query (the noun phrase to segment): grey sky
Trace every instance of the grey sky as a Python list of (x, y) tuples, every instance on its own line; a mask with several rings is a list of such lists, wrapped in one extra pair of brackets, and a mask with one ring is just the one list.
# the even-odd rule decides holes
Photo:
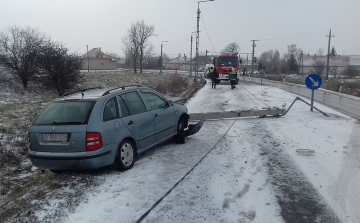
[[(355, 55), (360, 55), (360, 0), (355, 0), (252, 0), (216, 0), (212, 2), (200, 3), (201, 16), (200, 21), (200, 54), (206, 51), (221, 51), (228, 43), (235, 42), (239, 44), (241, 53), (250, 53), (252, 49), (251, 39), (259, 40), (254, 54), (258, 56), (263, 52), (272, 49), (279, 49), (281, 56), (287, 51), (287, 45), (295, 44), (305, 52), (314, 55), (321, 47), (326, 55), (328, 40), (327, 36), (331, 27), (334, 36), (331, 40), (331, 46), (335, 46), (338, 54)], [(103, 52), (113, 52), (123, 55), (121, 38), (125, 35), (132, 22), (144, 20), (146, 24), (154, 25), (156, 36), (149, 38), (154, 47), (154, 53), (160, 54), (161, 41), (165, 40), (163, 52), (174, 58), (178, 53), (190, 55), (190, 34), (196, 30), (196, 13), (198, 4), (198, 0), (50, 0), (0, 0), (0, 30), (15, 24), (22, 27), (29, 26), (38, 29), (56, 41), (61, 42), (74, 52), (81, 54), (86, 53), (86, 44), (90, 48), (101, 47)], [(193, 49), (193, 55), (195, 55), (195, 34), (194, 32)]]

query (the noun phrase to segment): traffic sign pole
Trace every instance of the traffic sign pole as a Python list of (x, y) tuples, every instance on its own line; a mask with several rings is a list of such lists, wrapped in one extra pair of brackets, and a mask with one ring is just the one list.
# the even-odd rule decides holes
[(320, 75), (316, 74), (311, 74), (307, 76), (305, 82), (306, 86), (311, 90), (312, 90), (311, 103), (311, 107), (310, 111), (313, 111), (314, 93), (315, 90), (321, 87), (322, 83), (322, 79)]
[(311, 104), (311, 108), (310, 111), (313, 112), (313, 108), (314, 94), (314, 90), (312, 90)]
[(264, 69), (260, 69), (262, 70), (259, 70), (259, 75), (261, 79), (261, 86), (262, 84), (262, 80), (266, 73)]

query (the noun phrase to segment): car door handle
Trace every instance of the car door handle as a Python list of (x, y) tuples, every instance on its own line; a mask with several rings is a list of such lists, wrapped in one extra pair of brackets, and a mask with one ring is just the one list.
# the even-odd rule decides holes
[(157, 113), (156, 115), (155, 113), (154, 118), (158, 118), (159, 117)]
[(132, 121), (129, 121), (128, 125), (130, 125), (130, 126), (134, 124), (135, 123), (131, 120)]

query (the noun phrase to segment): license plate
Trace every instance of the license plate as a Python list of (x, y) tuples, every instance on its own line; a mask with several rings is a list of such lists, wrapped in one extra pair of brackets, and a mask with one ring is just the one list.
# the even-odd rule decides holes
[(67, 142), (68, 140), (68, 134), (43, 134), (42, 136), (42, 140), (45, 142)]

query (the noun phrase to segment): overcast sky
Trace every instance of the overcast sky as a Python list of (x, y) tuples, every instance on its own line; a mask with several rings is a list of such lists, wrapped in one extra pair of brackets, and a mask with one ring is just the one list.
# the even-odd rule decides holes
[[(343, 55), (360, 55), (360, 0), (246, 0), (216, 0), (212, 2), (204, 2), (200, 3), (201, 16), (200, 21), (200, 44), (199, 51), (202, 55), (207, 49), (211, 53), (220, 51), (228, 44), (232, 42), (238, 43), (240, 47), (240, 53), (252, 53), (252, 39), (256, 39), (255, 56), (259, 56), (262, 52), (277, 48), (282, 56), (287, 50), (287, 45), (295, 44), (306, 53), (315, 54), (321, 47), (326, 55), (327, 50), (329, 29), (332, 28), (331, 46), (335, 47), (338, 54)], [(73, 52), (85, 54), (87, 44), (90, 49), (94, 47), (101, 47), (103, 52), (113, 52), (123, 56), (123, 47), (121, 39), (126, 33), (132, 22), (144, 20), (147, 25), (154, 25), (156, 36), (149, 38), (154, 47), (154, 53), (160, 54), (161, 42), (164, 41), (163, 52), (174, 58), (178, 53), (190, 55), (190, 41), (192, 32), (196, 31), (196, 14), (199, 0), (54, 0), (0, 0), (0, 30), (15, 25), (23, 27), (29, 26), (37, 29), (55, 41), (61, 42)], [(195, 54), (195, 34), (194, 32), (193, 47), (193, 57)]]

